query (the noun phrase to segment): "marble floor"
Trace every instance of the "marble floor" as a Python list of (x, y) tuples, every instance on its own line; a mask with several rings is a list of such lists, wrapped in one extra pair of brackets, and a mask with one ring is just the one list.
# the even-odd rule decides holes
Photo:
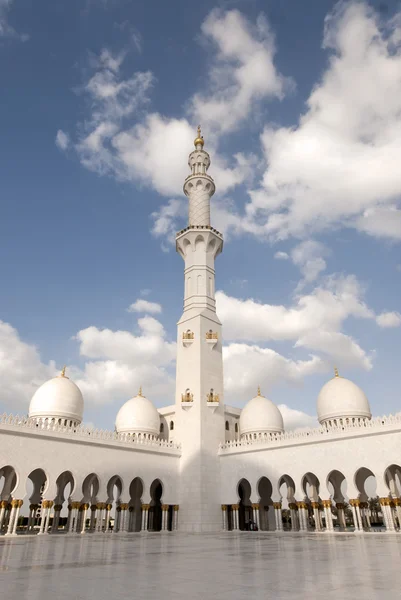
[(120, 600), (129, 598), (133, 600), (215, 600), (275, 600), (351, 598), (355, 600), (393, 600), (401, 598), (401, 535), (377, 534), (300, 535), (288, 533), (279, 535), (251, 532), (239, 533), (192, 535), (178, 534), (136, 534), (68, 536), (62, 535), (35, 537), (0, 538), (0, 599), (5, 600)]

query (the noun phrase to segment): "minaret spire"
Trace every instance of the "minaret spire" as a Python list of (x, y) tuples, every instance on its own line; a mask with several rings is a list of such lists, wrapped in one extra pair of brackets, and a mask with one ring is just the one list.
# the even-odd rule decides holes
[(207, 172), (210, 165), (210, 156), (204, 149), (204, 139), (201, 133), (201, 128), (199, 124), (197, 131), (197, 136), (194, 142), (195, 149), (190, 153), (188, 162), (191, 172), (185, 181), (183, 190), (189, 201), (189, 227), (204, 226), (210, 227), (210, 200), (215, 192), (215, 185), (213, 179)]

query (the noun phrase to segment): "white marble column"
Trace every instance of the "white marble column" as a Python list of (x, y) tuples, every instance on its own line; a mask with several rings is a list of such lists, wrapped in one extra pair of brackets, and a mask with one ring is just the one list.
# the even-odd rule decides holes
[(5, 520), (5, 516), (8, 504), (8, 501), (5, 500), (0, 502), (0, 534), (1, 534)]
[(168, 532), (168, 527), (167, 529), (168, 523), (168, 513), (169, 505), (165, 504), (167, 505), (162, 505), (162, 532)]
[(85, 535), (86, 531), (86, 524), (87, 512), (89, 508), (89, 504), (86, 503), (81, 505), (80, 509), (81, 515), (81, 522), (80, 533)]
[(307, 504), (304, 502), (297, 502), (299, 518), (300, 531), (303, 532), (307, 531), (307, 516), (306, 518), (307, 512)]
[(142, 504), (142, 524), (141, 531), (142, 531), (146, 532), (148, 527), (148, 513), (150, 506), (149, 504)]
[(52, 527), (52, 531), (53, 533), (58, 531), (60, 516), (61, 511), (63, 506), (59, 504), (54, 506), (54, 510)]
[(394, 502), (398, 520), (398, 525), (400, 532), (401, 530), (401, 499), (399, 498), (393, 498), (393, 502)]
[(174, 505), (173, 512), (173, 528), (174, 530), (178, 530), (178, 521), (179, 505)]
[(105, 530), (104, 528), (105, 533), (109, 532), (109, 528), (111, 511), (112, 505), (110, 504), (106, 504), (105, 509), (106, 513), (105, 514)]
[(342, 503), (336, 503), (337, 512), (338, 516), (338, 522), (340, 526), (341, 529), (346, 530), (346, 524), (344, 508), (344, 504)]
[(321, 525), (319, 511), (319, 503), (317, 502), (311, 502), (311, 506), (312, 506), (315, 524), (315, 531), (321, 531)]
[(282, 511), (282, 506), (281, 502), (276, 502), (272, 504), (275, 510), (276, 521), (277, 525), (277, 530), (282, 532), (283, 528), (282, 517), (281, 509)]
[(44, 500), (42, 500), (41, 507), (41, 517), (40, 526), (38, 534), (39, 535), (47, 534), (47, 531), (46, 526), (48, 513), (50, 512), (50, 501)]
[(23, 500), (16, 500), (17, 504), (15, 513), (13, 526), (12, 531), (12, 535), (16, 535), (17, 525), (18, 527), (18, 520), (21, 506), (23, 505)]
[(238, 529), (239, 531), (239, 520), (238, 516), (239, 506), (238, 504), (234, 504), (233, 506), (232, 504), (233, 523), (233, 530), (237, 531)]
[(105, 507), (105, 503), (98, 503), (97, 506), (97, 515), (96, 519), (97, 531), (102, 533), (103, 529), (103, 515)]
[(90, 518), (89, 527), (89, 531), (91, 532), (95, 531), (96, 521), (96, 516), (97, 506), (96, 504), (92, 504), (90, 507), (91, 514)]
[(222, 513), (222, 527), (223, 531), (227, 531), (228, 527), (227, 522), (227, 505), (221, 505)]
[(334, 531), (334, 527), (332, 513), (332, 509), (331, 511), (332, 505), (331, 500), (324, 500), (323, 502), (323, 506), (325, 511), (325, 515), (326, 527), (327, 531), (332, 532)]
[(260, 529), (259, 510), (259, 505), (258, 503), (254, 503), (252, 504), (253, 514), (253, 520), (256, 524), (259, 530)]
[(353, 517), (354, 522), (355, 532), (360, 532), (362, 531), (362, 527), (360, 519), (359, 504), (360, 503), (359, 499), (350, 499), (349, 503), (350, 503), (352, 509)]

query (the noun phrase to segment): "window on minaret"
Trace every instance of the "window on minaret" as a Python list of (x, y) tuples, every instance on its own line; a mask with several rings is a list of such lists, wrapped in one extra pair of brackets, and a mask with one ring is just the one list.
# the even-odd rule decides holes
[(172, 421), (170, 421), (170, 430), (174, 430), (174, 422)]
[(229, 423), (230, 422), (226, 421), (225, 426), (226, 431), (229, 431)]
[(235, 433), (238, 433), (238, 423), (235, 423)]
[(160, 433), (163, 433), (164, 431), (164, 425), (162, 422), (160, 425)]

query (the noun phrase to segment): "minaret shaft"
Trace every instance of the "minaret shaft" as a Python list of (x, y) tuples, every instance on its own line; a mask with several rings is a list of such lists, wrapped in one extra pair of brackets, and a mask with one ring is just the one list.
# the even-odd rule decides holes
[(180, 483), (180, 529), (187, 531), (215, 531), (221, 528), (220, 485), (218, 446), (224, 439), (223, 369), (221, 325), (216, 313), (215, 298), (215, 258), (222, 251), (223, 243), (222, 235), (210, 226), (210, 199), (215, 190), (214, 182), (206, 171), (210, 164), (209, 154), (203, 150), (203, 140), (198, 129), (198, 137), (195, 141), (195, 151), (190, 154), (189, 161), (191, 172), (183, 187), (189, 201), (189, 226), (176, 235), (176, 249), (185, 261), (184, 280), (184, 308), (182, 316), (178, 323), (176, 382), (176, 420), (179, 437), (182, 447)]

